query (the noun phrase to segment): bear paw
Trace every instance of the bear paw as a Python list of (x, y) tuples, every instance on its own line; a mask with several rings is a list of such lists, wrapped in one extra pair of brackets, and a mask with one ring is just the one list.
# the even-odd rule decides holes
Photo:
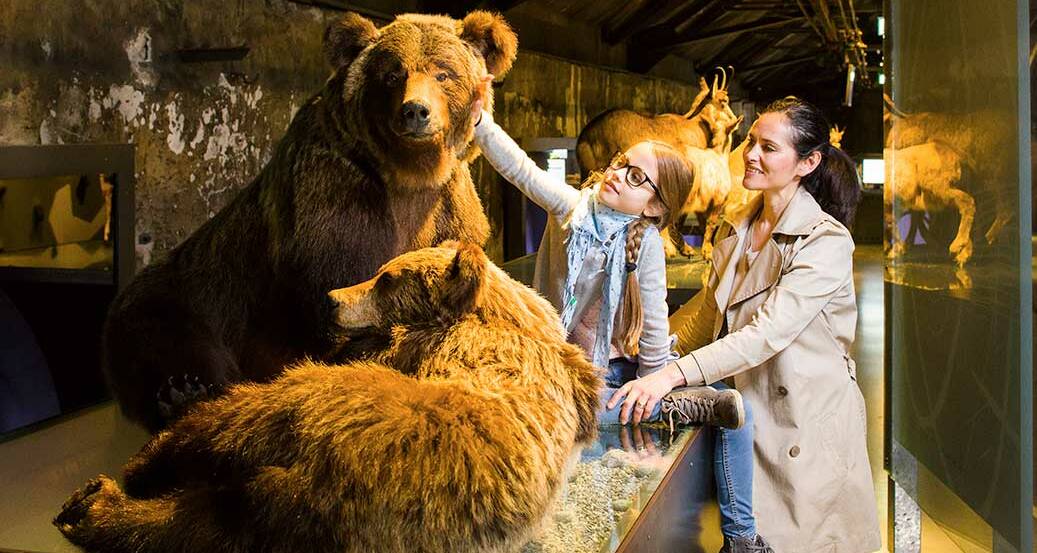
[(80, 542), (87, 537), (87, 533), (92, 529), (96, 511), (103, 508), (104, 500), (116, 497), (121, 493), (115, 481), (103, 474), (89, 481), (83, 488), (76, 491), (64, 504), (60, 513), (54, 518), (53, 523), (69, 540), (76, 542)]
[(218, 386), (213, 384), (203, 384), (199, 378), (185, 374), (181, 377), (170, 377), (166, 383), (162, 385), (156, 396), (159, 414), (167, 424), (179, 418), (193, 405), (198, 402), (213, 398), (218, 394)]

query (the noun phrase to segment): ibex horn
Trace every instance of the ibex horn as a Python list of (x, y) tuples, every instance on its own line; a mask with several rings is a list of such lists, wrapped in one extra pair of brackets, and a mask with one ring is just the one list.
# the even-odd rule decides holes
[(905, 117), (908, 115), (906, 113), (896, 107), (893, 101), (888, 94), (884, 93), (883, 96), (883, 100), (888, 110), (895, 115), (899, 117)]
[(735, 68), (731, 65), (728, 66), (729, 70), (729, 78), (732, 82), (733, 81), (735, 73)]
[(717, 93), (717, 88), (719, 75), (715, 74), (714, 73), (714, 77), (711, 90), (714, 97)]
[(722, 78), (720, 86), (720, 90), (726, 90), (727, 86), (727, 74), (724, 68), (719, 66), (717, 68), (722, 76)]

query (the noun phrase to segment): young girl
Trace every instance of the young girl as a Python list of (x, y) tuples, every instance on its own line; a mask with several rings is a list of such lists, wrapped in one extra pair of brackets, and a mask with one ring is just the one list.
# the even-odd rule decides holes
[[(655, 141), (639, 142), (624, 152), (618, 152), (604, 171), (591, 173), (580, 191), (557, 181), (538, 167), (493, 120), (489, 113), (481, 111), (481, 99), (472, 107), (476, 114), (475, 142), (496, 170), (551, 215), (537, 258), (533, 286), (558, 309), (570, 341), (582, 347), (593, 364), (607, 368), (602, 403), (603, 407), (614, 391), (626, 382), (661, 370), (670, 359), (671, 344), (667, 319), (665, 262), (660, 231), (670, 222), (670, 206), (682, 206), (693, 176), (684, 158), (669, 145)], [(735, 391), (701, 387), (690, 393), (710, 407), (692, 421), (734, 427), (740, 426), (744, 417), (740, 395)], [(600, 417), (601, 423), (626, 423), (633, 409), (639, 420), (657, 420), (662, 401), (606, 408)]]

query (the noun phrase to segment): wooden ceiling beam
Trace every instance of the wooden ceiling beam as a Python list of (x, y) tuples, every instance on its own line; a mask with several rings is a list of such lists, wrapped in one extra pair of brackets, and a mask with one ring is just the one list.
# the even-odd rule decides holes
[(817, 52), (807, 55), (764, 62), (743, 68), (738, 72), (743, 75), (761, 71), (790, 66), (818, 60), (819, 55), (824, 54), (821, 52)]
[(631, 2), (625, 6), (638, 8), (629, 12), (621, 12), (617, 15), (631, 15), (623, 18), (615, 24), (610, 26), (603, 26), (603, 39), (610, 44), (615, 44), (629, 40), (638, 33), (643, 33), (647, 36), (666, 29), (672, 33), (672, 28), (668, 29), (672, 21), (687, 13), (695, 14), (712, 0), (652, 0), (644, 2)]
[(659, 20), (659, 24), (665, 25), (685, 14), (690, 13), (696, 13), (705, 7), (711, 0), (684, 0), (673, 4), (672, 8), (666, 11)]
[(635, 0), (621, 3), (622, 7), (619, 11), (608, 18), (613, 21), (611, 25), (602, 25), (602, 39), (609, 44), (617, 44), (624, 41), (645, 26), (644, 22), (651, 14), (659, 9), (659, 4), (658, 0), (654, 2), (650, 0)]
[(726, 11), (724, 0), (709, 0), (696, 12), (673, 28), (673, 34), (679, 36), (690, 30), (694, 31), (698, 28), (700, 23), (704, 22), (708, 25)]
[(470, 12), (477, 9), (499, 12), (505, 12), (521, 4), (524, 0), (420, 0), (418, 4), (420, 8), (416, 11), (424, 13), (445, 14), (455, 18), (462, 18)]
[(749, 36), (722, 50), (698, 66), (698, 72), (702, 75), (718, 66), (733, 66), (737, 72), (739, 67), (744, 64), (743, 56), (754, 54), (758, 54), (761, 50), (770, 49), (770, 46), (765, 46), (753, 36)]
[(351, 11), (368, 18), (375, 20), (376, 23), (385, 23), (394, 20), (397, 14), (355, 6), (344, 0), (288, 0), (293, 3), (342, 12)]
[(522, 4), (526, 0), (487, 0), (482, 3), (486, 5), (481, 7), (481, 9), (486, 9), (490, 11), (494, 11), (503, 13)]
[(697, 44), (705, 41), (736, 36), (744, 34), (802, 24), (805, 20), (801, 17), (784, 19), (768, 19), (716, 29), (698, 35), (692, 38), (676, 41), (670, 43), (657, 45), (657, 47), (676, 50)]
[(663, 11), (658, 18), (654, 20), (648, 25), (640, 29), (636, 34), (647, 36), (661, 33), (667, 36), (672, 36), (674, 27), (676, 21), (685, 22), (687, 18), (692, 17), (714, 0), (684, 0), (679, 2), (674, 3), (671, 8)]
[(645, 73), (649, 71), (670, 52), (666, 49), (656, 46), (676, 39), (685, 30), (694, 26), (701, 21), (712, 21), (724, 12), (725, 0), (698, 0), (682, 7), (673, 17), (674, 21), (685, 13), (689, 14), (686, 19), (673, 25), (649, 27), (633, 35), (627, 42), (627, 69), (634, 72)]
[(708, 41), (729, 39), (748, 33), (756, 33), (772, 31), (791, 30), (803, 24), (804, 19), (797, 15), (793, 17), (768, 17), (754, 21), (712, 29), (700, 29), (700, 24), (704, 26), (715, 21), (726, 12), (728, 3), (723, 0), (702, 0), (689, 4), (672, 6), (673, 12), (679, 13), (683, 10), (696, 9), (685, 20), (675, 25), (662, 26), (654, 25), (632, 35), (628, 43), (627, 69), (637, 72), (647, 72), (669, 53)]

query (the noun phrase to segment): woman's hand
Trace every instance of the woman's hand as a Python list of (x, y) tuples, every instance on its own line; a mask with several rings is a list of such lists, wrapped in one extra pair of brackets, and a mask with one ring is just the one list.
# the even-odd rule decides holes
[(625, 425), (629, 421), (636, 425), (651, 414), (660, 400), (674, 388), (683, 383), (683, 376), (674, 364), (669, 364), (661, 370), (646, 376), (627, 382), (613, 394), (606, 407), (610, 410), (622, 401), (623, 405), (620, 414), (620, 423)]
[(482, 112), (483, 108), (486, 104), (489, 95), (490, 87), (494, 78), (493, 74), (487, 74), (482, 77), (477, 85), (471, 109), (471, 121), (473, 121), (473, 126), (478, 124), (481, 120)]

